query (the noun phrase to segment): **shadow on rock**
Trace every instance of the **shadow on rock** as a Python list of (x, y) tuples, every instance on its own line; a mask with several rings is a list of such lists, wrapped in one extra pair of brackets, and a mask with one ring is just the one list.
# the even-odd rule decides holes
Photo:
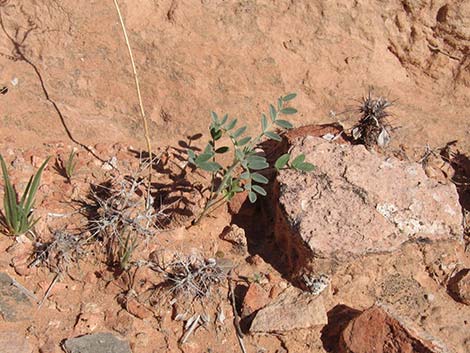
[(342, 332), (346, 327), (350, 321), (357, 317), (361, 312), (361, 311), (351, 308), (345, 305), (338, 305), (333, 308), (327, 313), (328, 319), (328, 324), (322, 329), (321, 334), (321, 339), (324, 347), (327, 352), (338, 352), (339, 348), (339, 344), (340, 336)]

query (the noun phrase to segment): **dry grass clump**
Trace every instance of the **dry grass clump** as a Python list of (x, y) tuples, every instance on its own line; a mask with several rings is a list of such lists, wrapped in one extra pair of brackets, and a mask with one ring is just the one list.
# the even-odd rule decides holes
[(206, 259), (199, 255), (184, 256), (176, 255), (173, 261), (165, 266), (158, 264), (156, 269), (164, 275), (168, 287), (173, 294), (194, 298), (202, 298), (209, 297), (214, 286), (219, 285), (225, 281), (230, 268), (227, 268), (218, 263), (216, 259), (212, 258)]
[(41, 264), (49, 268), (53, 272), (57, 274), (66, 273), (70, 265), (76, 265), (80, 259), (84, 256), (86, 252), (84, 248), (86, 241), (79, 235), (74, 235), (62, 230), (57, 230), (53, 232), (51, 241), (46, 243), (36, 242), (34, 255), (35, 259), (30, 266), (36, 266), (37, 264)]
[(147, 242), (154, 235), (163, 219), (167, 217), (163, 210), (156, 210), (149, 200), (142, 197), (145, 192), (145, 179), (134, 177), (125, 177), (94, 187), (90, 196), (92, 203), (93, 214), (90, 223), (90, 229), (92, 236), (102, 241), (106, 249), (108, 261), (113, 264), (118, 264), (124, 270), (128, 269), (132, 261), (132, 256), (137, 247), (143, 242)]
[(387, 118), (391, 115), (386, 110), (393, 104), (384, 97), (380, 97), (376, 99), (371, 97), (371, 93), (370, 90), (368, 95), (362, 99), (359, 110), (362, 116), (359, 122), (352, 130), (353, 139), (363, 144), (367, 147), (379, 146), (380, 147), (386, 147), (390, 141), (391, 137), (390, 136), (391, 126)]

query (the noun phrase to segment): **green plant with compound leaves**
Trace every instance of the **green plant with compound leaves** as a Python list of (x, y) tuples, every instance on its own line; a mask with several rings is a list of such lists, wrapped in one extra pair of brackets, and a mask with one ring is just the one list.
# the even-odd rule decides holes
[(43, 163), (35, 174), (31, 176), (24, 192), (19, 201), (17, 195), (9, 177), (6, 164), (2, 156), (0, 156), (0, 162), (3, 176), (4, 188), (4, 196), (3, 201), (4, 207), (3, 222), (8, 234), (18, 236), (16, 235), (21, 235), (31, 230), (37, 222), (39, 220), (33, 218), (33, 210), (36, 194), (40, 184), (40, 180), (44, 169), (50, 158), (49, 156)]
[[(294, 127), (288, 120), (280, 119), (284, 115), (291, 115), (297, 113), (297, 109), (284, 106), (297, 96), (294, 92), (278, 99), (276, 106), (269, 104), (269, 119), (266, 114), (261, 114), (261, 131), (256, 137), (244, 136), (248, 126), (237, 127), (238, 119), (229, 120), (227, 114), (220, 118), (215, 112), (211, 113), (212, 121), (209, 128), (211, 138), (203, 152), (198, 155), (192, 150), (188, 150), (189, 162), (198, 168), (211, 173), (210, 194), (202, 211), (192, 224), (197, 224), (205, 216), (225, 202), (229, 201), (238, 193), (247, 191), (250, 202), (255, 203), (259, 195), (266, 196), (267, 191), (262, 187), (270, 181), (262, 173), (270, 168), (265, 157), (258, 154), (256, 148), (261, 139), (265, 138), (280, 142), (283, 138), (276, 132), (277, 128), (287, 130)], [(277, 159), (274, 166), (277, 170), (289, 168), (308, 173), (314, 169), (313, 165), (305, 161), (305, 157), (302, 153), (291, 161), (291, 155), (287, 153)], [(232, 163), (224, 167), (218, 162), (218, 156), (231, 151), (229, 146), (217, 146), (218, 141), (224, 136), (228, 137), (233, 147)], [(239, 168), (244, 170), (238, 175), (234, 175)]]

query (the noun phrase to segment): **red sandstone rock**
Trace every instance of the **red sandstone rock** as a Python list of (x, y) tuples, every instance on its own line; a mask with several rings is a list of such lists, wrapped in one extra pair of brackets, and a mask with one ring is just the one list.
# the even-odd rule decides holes
[(270, 301), (269, 297), (268, 292), (256, 283), (251, 283), (249, 286), (244, 298), (242, 308), (242, 316), (244, 317), (248, 316), (267, 305)]
[(383, 309), (379, 307), (372, 307), (353, 319), (346, 327), (340, 336), (339, 353), (443, 353), (448, 351), (440, 344), (429, 338), (424, 339), (415, 335), (399, 321), (390, 315)]

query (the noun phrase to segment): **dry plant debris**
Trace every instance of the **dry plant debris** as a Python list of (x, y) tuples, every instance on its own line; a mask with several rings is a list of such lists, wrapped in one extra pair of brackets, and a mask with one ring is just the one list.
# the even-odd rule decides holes
[(57, 230), (53, 233), (53, 237), (52, 241), (46, 243), (36, 242), (35, 245), (35, 260), (30, 265), (30, 267), (35, 266), (38, 264), (42, 264), (47, 267), (53, 272), (57, 274), (66, 272), (70, 265), (75, 264), (84, 256), (86, 252), (84, 248), (86, 241), (79, 235), (74, 235), (62, 230)]
[(170, 291), (176, 295), (188, 296), (192, 298), (200, 298), (209, 297), (214, 286), (221, 284), (225, 280), (230, 269), (222, 266), (213, 258), (206, 259), (201, 256), (194, 255), (185, 257), (176, 255), (174, 260), (165, 266), (157, 265), (157, 271), (162, 272), (167, 281)]
[(147, 241), (154, 235), (160, 223), (166, 216), (163, 209), (157, 210), (142, 197), (145, 179), (134, 177), (118, 178), (106, 184), (95, 187), (91, 194), (91, 198), (94, 204), (92, 208), (96, 211), (91, 223), (91, 234), (104, 242), (108, 258), (111, 263), (118, 263), (123, 270), (127, 270), (132, 261), (132, 254), (141, 242)]
[(390, 138), (391, 126), (387, 118), (390, 114), (386, 110), (393, 104), (384, 97), (380, 97), (376, 99), (371, 97), (371, 92), (369, 91), (368, 95), (362, 99), (359, 112), (363, 115), (358, 123), (352, 130), (352, 135), (354, 140), (364, 144), (365, 146), (369, 148), (374, 146), (385, 147), (389, 144), (391, 137)]

